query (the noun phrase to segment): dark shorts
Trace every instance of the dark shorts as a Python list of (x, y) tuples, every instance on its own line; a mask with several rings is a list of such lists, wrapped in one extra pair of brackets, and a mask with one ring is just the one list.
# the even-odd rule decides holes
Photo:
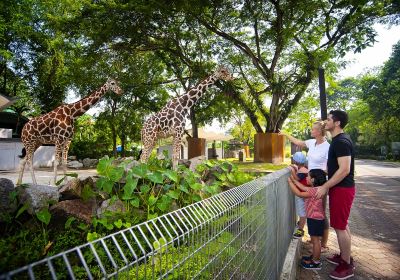
[(329, 200), (330, 220), (330, 224), (334, 229), (345, 230), (348, 224), (348, 220), (355, 195), (355, 187), (334, 187), (329, 190)]
[(309, 218), (307, 218), (307, 222), (308, 232), (310, 236), (323, 236), (324, 229), (325, 225), (325, 220), (320, 220)]

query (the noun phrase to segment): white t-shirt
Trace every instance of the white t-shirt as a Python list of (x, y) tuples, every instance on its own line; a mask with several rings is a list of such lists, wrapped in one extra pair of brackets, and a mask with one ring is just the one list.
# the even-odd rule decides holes
[(308, 149), (307, 157), (308, 159), (308, 170), (315, 169), (321, 169), (325, 171), (327, 170), (328, 151), (329, 151), (330, 144), (326, 140), (322, 143), (316, 145), (316, 139), (310, 139), (305, 141), (305, 143)]

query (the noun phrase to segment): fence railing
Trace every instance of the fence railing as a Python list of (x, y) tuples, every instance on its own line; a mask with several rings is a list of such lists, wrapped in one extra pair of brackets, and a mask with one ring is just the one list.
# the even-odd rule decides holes
[(44, 259), (0, 276), (1, 279), (164, 279), (275, 279), (279, 277), (295, 224), (295, 216), (293, 196), (287, 186), (288, 169), (283, 169), (212, 197), (143, 223)]

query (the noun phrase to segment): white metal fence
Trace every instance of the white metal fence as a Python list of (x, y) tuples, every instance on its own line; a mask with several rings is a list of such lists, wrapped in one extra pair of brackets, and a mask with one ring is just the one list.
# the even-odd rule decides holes
[(1, 279), (165, 279), (275, 279), (279, 277), (287, 250), (293, 233), (295, 222), (294, 199), (287, 185), (288, 169), (283, 169), (202, 201), (143, 223), (47, 258), (0, 276)]

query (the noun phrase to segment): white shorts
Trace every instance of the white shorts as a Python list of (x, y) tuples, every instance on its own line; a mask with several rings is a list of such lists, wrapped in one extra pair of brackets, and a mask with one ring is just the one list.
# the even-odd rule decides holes
[(303, 198), (296, 196), (295, 195), (295, 200), (296, 214), (300, 217), (306, 217), (305, 204), (305, 202)]

